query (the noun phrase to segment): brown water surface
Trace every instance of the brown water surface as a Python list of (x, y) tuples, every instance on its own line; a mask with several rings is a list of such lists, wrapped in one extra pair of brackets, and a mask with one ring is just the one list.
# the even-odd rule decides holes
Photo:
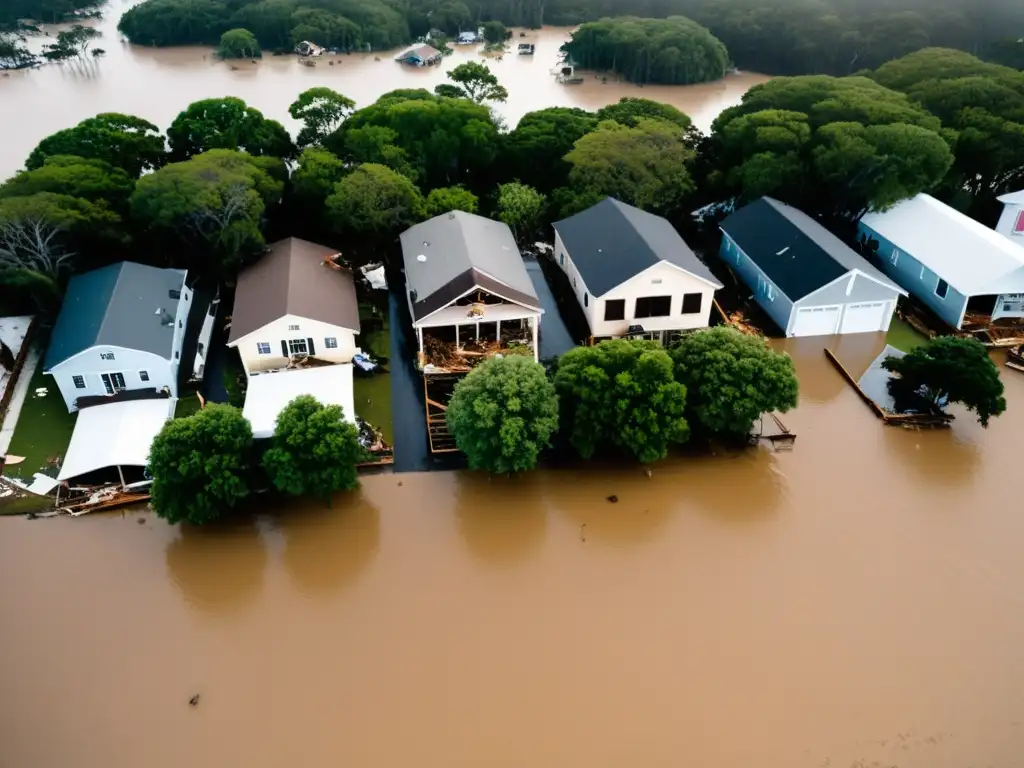
[[(388, 91), (400, 88), (428, 88), (446, 81), (445, 72), (462, 62), (481, 59), (479, 46), (460, 46), (436, 68), (405, 67), (392, 60), (396, 51), (375, 54), (327, 56), (318, 59), (315, 67), (303, 66), (297, 56), (269, 56), (258, 62), (217, 62), (211, 48), (189, 47), (158, 49), (124, 44), (115, 26), (121, 14), (139, 0), (112, 0), (104, 9), (104, 18), (94, 23), (104, 34), (94, 45), (108, 52), (103, 59), (46, 66), (0, 77), (0, 181), (15, 172), (42, 138), (100, 112), (121, 112), (142, 117), (165, 129), (188, 103), (204, 98), (238, 96), (270, 117), (282, 121), (295, 136), (298, 126), (286, 109), (301, 91), (314, 86), (327, 86), (346, 94), (362, 108)], [(732, 74), (717, 82), (692, 86), (643, 86), (603, 81), (591, 72), (583, 85), (558, 85), (551, 72), (558, 60), (558, 49), (567, 37), (569, 29), (550, 27), (511, 40), (513, 49), (500, 60), (486, 59), (510, 94), (507, 102), (497, 108), (511, 128), (528, 111), (555, 106), (572, 106), (595, 110), (624, 96), (641, 96), (674, 104), (690, 116), (703, 131), (724, 108), (737, 104), (749, 88), (769, 78), (753, 73)], [(536, 56), (518, 56), (513, 48), (521, 40), (537, 43)], [(38, 52), (47, 39), (31, 38), (30, 46)]]
[[(918, 432), (882, 427), (825, 360), (818, 338), (781, 343), (797, 358), (803, 401), (785, 421), (799, 435), (793, 453), (752, 452), (658, 463), (649, 478), (638, 468), (539, 472), (513, 481), (460, 473), (374, 476), (329, 510), (313, 503), (277, 510), (248, 525), (211, 533), (169, 526), (145, 512), (0, 524), (0, 767), (132, 768), (329, 766), (459, 768), (690, 766), (789, 768), (892, 766), (923, 768), (1024, 765), (1024, 522), (1016, 489), (1024, 414), (1024, 376), (1004, 370), (1011, 410), (986, 431), (962, 415), (948, 432)], [(843, 338), (837, 352), (857, 371), (881, 349), (880, 337)]]

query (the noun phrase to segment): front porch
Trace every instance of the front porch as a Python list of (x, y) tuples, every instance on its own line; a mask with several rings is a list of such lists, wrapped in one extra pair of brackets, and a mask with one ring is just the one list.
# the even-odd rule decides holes
[(973, 336), (989, 346), (1016, 346), (1024, 342), (1024, 294), (1001, 294), (1001, 295), (970, 296), (965, 307), (960, 330)]
[(538, 340), (540, 313), (512, 303), (490, 304), (472, 302), (468, 304), (454, 304), (438, 311), (416, 324), (418, 351), (417, 360), (419, 369), (426, 373), (450, 373), (467, 372), (480, 362), (496, 355), (527, 355), (538, 361)]

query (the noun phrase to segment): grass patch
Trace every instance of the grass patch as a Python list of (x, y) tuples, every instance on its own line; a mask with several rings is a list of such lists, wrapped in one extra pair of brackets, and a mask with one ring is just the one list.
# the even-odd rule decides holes
[(192, 415), (200, 410), (200, 402), (195, 392), (184, 392), (178, 400), (176, 404), (175, 413), (175, 418), (185, 418)]
[(386, 442), (390, 445), (394, 445), (394, 440), (391, 407), (391, 391), (390, 376), (386, 374), (379, 374), (372, 376), (355, 376), (353, 384), (354, 388), (354, 404), (356, 415), (373, 426), (380, 430)]
[(21, 497), (10, 497), (0, 498), (0, 516), (22, 515), (34, 512), (40, 512), (52, 509), (54, 503), (53, 499), (31, 495), (26, 495)]
[(891, 322), (889, 330), (886, 337), (886, 342), (890, 345), (904, 352), (908, 352), (928, 341), (927, 337), (922, 334), (902, 319), (894, 315)]
[(228, 402), (233, 406), (239, 408), (244, 407), (247, 384), (247, 378), (240, 358), (234, 350), (229, 350), (223, 373), (223, 383), (228, 395)]
[[(45, 474), (53, 474), (62, 461), (70, 441), (77, 415), (73, 413), (68, 413), (63, 399), (53, 379), (43, 373), (41, 362), (30, 382), (27, 396), (22, 409), (8, 450), (9, 454), (25, 457), (25, 462), (5, 468), (5, 474), (26, 479), (48, 466), (52, 468)], [(42, 397), (35, 397), (36, 389), (46, 388), (47, 394)], [(57, 457), (56, 465), (47, 460)]]

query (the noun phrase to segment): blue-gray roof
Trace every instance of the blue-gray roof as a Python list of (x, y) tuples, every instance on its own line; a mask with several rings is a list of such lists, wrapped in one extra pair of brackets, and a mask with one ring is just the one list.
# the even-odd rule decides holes
[(177, 296), (183, 287), (186, 274), (184, 270), (156, 268), (131, 262), (121, 262), (75, 276), (69, 282), (63, 305), (53, 330), (44, 363), (44, 370), (48, 371), (77, 354), (94, 346), (114, 346), (150, 352), (170, 360), (178, 306)]

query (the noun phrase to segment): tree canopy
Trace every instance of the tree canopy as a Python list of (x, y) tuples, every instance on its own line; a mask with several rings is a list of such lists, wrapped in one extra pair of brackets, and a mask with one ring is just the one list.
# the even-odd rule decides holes
[(159, 516), (171, 523), (186, 521), (198, 525), (214, 521), (226, 511), (234, 507), (249, 494), (248, 476), (253, 436), (250, 425), (238, 409), (228, 405), (210, 404), (190, 417), (168, 420), (154, 440), (150, 450), (148, 469), (154, 477), (151, 490), (153, 508)]
[(85, 59), (93, 41), (101, 35), (100, 31), (92, 27), (88, 27), (75, 23), (71, 28), (57, 32), (55, 42), (44, 46), (42, 56), (51, 61), (61, 61), (72, 58)]
[(327, 219), (340, 232), (350, 231), (377, 240), (406, 228), (420, 219), (423, 212), (423, 199), (418, 189), (409, 179), (382, 165), (367, 163), (358, 167), (335, 185), (333, 193), (326, 200)]
[(510, 133), (503, 137), (501, 156), (499, 163), (505, 178), (516, 178), (544, 192), (548, 192), (567, 183), (571, 166), (563, 159), (573, 148), (575, 142), (597, 127), (598, 119), (594, 114), (578, 108), (555, 107), (527, 113)]
[(506, 101), (508, 96), (507, 90), (500, 84), (497, 78), (486, 64), (472, 61), (460, 64), (447, 73), (447, 77), (457, 85), (446, 84), (437, 86), (435, 90), (437, 95), (458, 98), (467, 98), (479, 104), (489, 101), (502, 102)]
[(671, 353), (675, 366), (675, 378), (687, 388), (687, 410), (691, 423), (697, 423), (708, 432), (742, 436), (749, 433), (753, 424), (762, 414), (773, 411), (786, 412), (797, 404), (798, 384), (792, 360), (788, 355), (774, 351), (765, 340), (744, 334), (731, 327), (721, 326), (684, 335)]
[(295, 119), (305, 123), (297, 136), (297, 143), (301, 148), (313, 145), (323, 145), (324, 140), (336, 131), (355, 108), (355, 101), (329, 88), (320, 86), (305, 90), (289, 107), (289, 114)]
[(72, 128), (62, 130), (42, 140), (29, 156), (25, 164), (29, 170), (41, 167), (49, 155), (71, 155), (89, 159), (98, 159), (120, 168), (136, 179), (145, 170), (152, 170), (161, 166), (165, 161), (165, 142), (157, 127), (149, 122), (136, 117), (117, 113), (104, 113), (82, 121)]
[(497, 200), (497, 214), (499, 219), (510, 227), (517, 241), (524, 242), (536, 233), (546, 208), (546, 197), (532, 188), (517, 181), (499, 185)]
[(242, 150), (251, 155), (291, 159), (296, 155), (296, 149), (287, 132), (279, 122), (265, 118), (257, 109), (247, 106), (243, 100), (233, 97), (200, 100), (193, 103), (178, 115), (167, 131), (171, 160), (184, 160), (212, 149)]
[(729, 63), (729, 56), (724, 44), (705, 27), (683, 16), (671, 16), (665, 19), (649, 19), (632, 16), (622, 16), (584, 23), (573, 32), (570, 40), (562, 48), (574, 62), (585, 68), (618, 72), (631, 82), (644, 83), (685, 84), (705, 82), (722, 78)]
[(365, 458), (366, 453), (359, 443), (356, 427), (345, 419), (342, 406), (322, 404), (311, 395), (302, 395), (291, 401), (278, 415), (271, 446), (263, 456), (263, 465), (275, 487), (281, 492), (292, 495), (313, 495), (329, 498), (332, 493), (342, 490), (352, 490), (359, 486), (356, 464)]
[(242, 28), (237, 28), (226, 31), (221, 35), (218, 53), (223, 59), (260, 58), (262, 53), (258, 40), (249, 30)]
[(477, 212), (479, 202), (477, 196), (460, 186), (433, 189), (427, 196), (425, 200), (425, 215), (431, 217), (456, 210), (471, 213)]
[(991, 418), (1002, 414), (1006, 409), (1006, 401), (1003, 395), (1004, 387), (996, 367), (984, 346), (975, 339), (942, 336), (935, 338), (911, 351), (902, 357), (887, 357), (882, 364), (883, 368), (898, 376), (889, 382), (890, 390), (896, 400), (920, 394), (934, 405), (940, 406), (946, 402), (960, 403), (976, 414), (980, 425), (987, 427)]
[(103, 160), (64, 155), (51, 155), (46, 157), (42, 165), (31, 170), (20, 171), (0, 187), (0, 199), (11, 197), (23, 197), (45, 192), (80, 198), (96, 203), (103, 203), (112, 210), (124, 212), (136, 181), (122, 169)]
[(622, 97), (617, 103), (601, 108), (597, 113), (598, 120), (613, 120), (628, 127), (636, 127), (639, 121), (643, 119), (663, 120), (674, 124), (685, 130), (692, 128), (692, 121), (690, 117), (672, 105), (643, 98), (631, 97)]
[(483, 361), (457, 383), (448, 406), (447, 423), (458, 447), (467, 457), (470, 468), (495, 473), (523, 472), (535, 467), (542, 451), (548, 447), (558, 427), (558, 400), (554, 386), (545, 373), (544, 367), (527, 357), (510, 356)]
[(573, 348), (558, 359), (555, 383), (563, 416), (562, 422), (571, 445), (585, 458), (612, 448), (628, 452), (642, 462), (651, 462), (665, 457), (670, 445), (686, 442), (691, 431), (684, 415), (687, 397), (686, 387), (673, 378), (673, 363), (668, 353), (652, 342), (618, 339), (601, 342), (594, 346)]

